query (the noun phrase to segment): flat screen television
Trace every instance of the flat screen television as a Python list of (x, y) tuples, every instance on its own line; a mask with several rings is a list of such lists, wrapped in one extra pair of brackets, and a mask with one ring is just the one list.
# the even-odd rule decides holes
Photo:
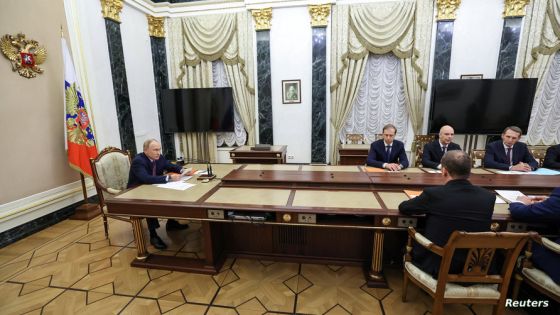
[(168, 89), (162, 90), (162, 116), (164, 131), (168, 133), (179, 132), (201, 132), (214, 131), (218, 132), (229, 131), (234, 131), (234, 103), (232, 89), (228, 88), (207, 88), (185, 89)]
[(520, 127), (525, 133), (528, 127), (537, 83), (537, 79), (465, 79), (461, 80), (436, 80), (434, 84), (429, 119), (429, 133), (438, 133), (441, 126), (450, 124), (454, 129), (456, 134), (501, 134), (505, 127), (513, 125)]

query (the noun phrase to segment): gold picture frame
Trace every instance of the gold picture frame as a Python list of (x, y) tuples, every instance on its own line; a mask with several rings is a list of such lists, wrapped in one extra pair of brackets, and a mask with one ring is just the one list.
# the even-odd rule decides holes
[(301, 103), (301, 80), (282, 80), (282, 104), (292, 104)]

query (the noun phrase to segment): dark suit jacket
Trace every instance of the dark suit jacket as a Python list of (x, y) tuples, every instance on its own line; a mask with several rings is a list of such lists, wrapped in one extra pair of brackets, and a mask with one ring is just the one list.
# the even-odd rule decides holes
[[(484, 168), (491, 168), (503, 170), (509, 170), (510, 165), (506, 155), (502, 139), (489, 143), (486, 147), (484, 161)], [(534, 158), (529, 151), (525, 143), (518, 142), (513, 146), (512, 155), (512, 165), (516, 165), (520, 162), (523, 162), (529, 164), (533, 170), (537, 169), (538, 165), (537, 161)]]
[(556, 169), (560, 169), (560, 144), (557, 145), (553, 146), (552, 146), (547, 149), (543, 164), (543, 167), (547, 168)]
[[(509, 209), (513, 218), (517, 220), (521, 220), (527, 222), (545, 223), (560, 227), (560, 187), (556, 187), (546, 201), (528, 205), (518, 202), (514, 202), (509, 205)], [(533, 250), (533, 254), (532, 259), (535, 265), (546, 273), (558, 284), (560, 284), (560, 254), (557, 254), (534, 243)], [(560, 237), (554, 241), (560, 245)]]
[(375, 167), (382, 168), (384, 163), (394, 163), (401, 164), (403, 168), (407, 168), (409, 164), (405, 151), (403, 142), (397, 140), (393, 140), (391, 147), (391, 151), (389, 159), (387, 161), (386, 154), (386, 150), (383, 138), (372, 143), (371, 142), (370, 148), (367, 159), (367, 165)]
[[(436, 169), (441, 162), (441, 159), (443, 155), (439, 141), (440, 140), (436, 140), (431, 142), (424, 145), (422, 160), (422, 166), (431, 168)], [(461, 150), (461, 148), (458, 144), (451, 142), (447, 147), (447, 151), (456, 150)]]
[(129, 175), (128, 187), (144, 184), (166, 183), (166, 176), (162, 175), (164, 170), (171, 172), (181, 173), (182, 166), (180, 166), (169, 163), (161, 154), (159, 159), (155, 161), (156, 165), (156, 176), (152, 176), (152, 165), (150, 160), (144, 153), (140, 153), (133, 159)]
[[(470, 232), (476, 232), (489, 231), (496, 196), (488, 190), (472, 185), (467, 179), (449, 180), (446, 185), (442, 186), (425, 188), (420, 196), (403, 202), (399, 206), (399, 211), (405, 215), (426, 214), (426, 226), (423, 234), (436, 245), (443, 246), (447, 243), (449, 237), (453, 231), (458, 230)], [(428, 251), (419, 244), (415, 244), (413, 250), (413, 263), (427, 273), (437, 277), (441, 260), (439, 256)], [(461, 272), (466, 258), (466, 252), (460, 251), (455, 253), (450, 270), (451, 274)]]

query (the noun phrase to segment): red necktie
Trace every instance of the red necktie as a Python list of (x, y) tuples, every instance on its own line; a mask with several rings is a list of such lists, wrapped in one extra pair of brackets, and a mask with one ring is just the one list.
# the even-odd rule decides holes
[(154, 161), (152, 161), (152, 175), (155, 176), (156, 176), (156, 162)]

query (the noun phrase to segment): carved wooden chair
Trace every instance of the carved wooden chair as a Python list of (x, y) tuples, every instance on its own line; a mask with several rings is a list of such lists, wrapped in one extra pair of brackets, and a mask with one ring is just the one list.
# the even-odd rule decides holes
[(560, 245), (545, 237), (541, 237), (540, 235), (534, 235), (528, 243), (524, 256), (521, 263), (521, 267), (515, 275), (515, 282), (512, 296), (512, 300), (516, 300), (518, 295), (520, 285), (523, 280), (532, 287), (541, 293), (560, 303), (560, 285), (554, 282), (547, 274), (535, 267), (533, 265), (531, 261), (532, 253), (532, 243), (535, 242), (541, 245), (551, 251), (559, 255), (560, 255)]
[(529, 147), (529, 149), (534, 158), (537, 160), (539, 168), (543, 166), (544, 160), (546, 153), (547, 147), (539, 146), (535, 146), (533, 147)]
[(415, 135), (414, 140), (412, 146), (412, 150), (414, 153), (414, 166), (417, 167), (422, 167), (421, 163), (423, 154), (423, 151), (424, 145), (435, 140), (437, 135), (433, 134), (429, 134), (427, 135)]
[(131, 222), (129, 218), (121, 216), (111, 215), (107, 213), (107, 209), (104, 198), (108, 195), (114, 195), (127, 188), (127, 186), (131, 164), (130, 153), (114, 147), (107, 147), (101, 151), (95, 159), (90, 159), (94, 182), (99, 200), (99, 204), (102, 211), (103, 221), (105, 233), (105, 237), (108, 238), (108, 225), (107, 218), (109, 217), (124, 221)]
[(484, 149), (472, 149), (470, 153), (470, 157), (472, 162), (472, 166), (473, 168), (478, 167), (484, 167), (484, 163), (485, 151)]
[[(409, 236), (405, 258), (402, 300), (406, 303), (406, 297), (408, 282), (412, 282), (425, 291), (434, 299), (431, 314), (436, 315), (443, 314), (443, 305), (450, 303), (473, 304), (494, 304), (493, 315), (503, 314), (505, 310), (505, 301), (510, 280), (517, 257), (529, 238), (530, 233), (489, 232), (469, 233), (462, 231), (456, 231), (452, 233), (446, 245), (441, 248), (409, 226)], [(431, 252), (442, 257), (437, 280), (411, 263), (412, 244), (413, 240)], [(461, 273), (455, 274), (449, 273), (452, 258), (455, 251), (460, 249), (469, 251)], [(500, 274), (496, 275), (487, 275), (496, 249), (504, 249), (506, 254)], [(469, 283), (473, 285), (463, 286)]]
[(362, 134), (346, 134), (346, 144), (363, 144), (364, 142), (364, 135)]

